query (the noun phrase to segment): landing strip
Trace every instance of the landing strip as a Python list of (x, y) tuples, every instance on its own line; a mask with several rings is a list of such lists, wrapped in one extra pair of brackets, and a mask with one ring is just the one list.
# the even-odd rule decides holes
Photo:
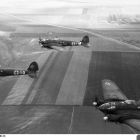
[[(73, 47), (68, 51), (59, 52), (55, 51), (45, 51), (45, 54), (41, 54), (36, 59), (41, 69), (38, 75), (38, 78), (34, 80), (26, 76), (22, 76), (16, 79), (12, 82), (7, 81), (3, 86), (0, 84), (0, 90), (2, 90), (0, 103), (0, 133), (16, 133), (37, 134), (46, 133), (44, 134), (53, 133), (76, 133), (107, 134), (121, 134), (140, 133), (137, 131), (124, 124), (117, 124), (109, 122), (105, 122), (102, 120), (103, 114), (92, 106), (92, 102), (96, 95), (102, 97), (102, 93), (101, 80), (106, 79), (113, 80), (121, 89), (128, 98), (137, 100), (140, 99), (140, 62), (139, 64), (140, 56), (140, 52), (126, 44), (114, 42), (110, 40), (91, 35), (90, 36), (91, 44), (90, 48), (78, 47)], [(82, 36), (80, 36), (75, 38), (79, 41)], [(6, 84), (7, 90), (2, 89)], [(70, 39), (76, 39), (71, 37)]]

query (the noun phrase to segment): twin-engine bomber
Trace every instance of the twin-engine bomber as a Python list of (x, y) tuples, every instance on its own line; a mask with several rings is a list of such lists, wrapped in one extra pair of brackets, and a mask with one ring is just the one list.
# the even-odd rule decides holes
[(9, 69), (0, 69), (0, 76), (11, 76), (24, 75), (28, 75), (32, 78), (35, 78), (38, 70), (39, 70), (39, 68), (37, 62), (36, 63), (35, 61), (31, 63), (27, 69), (28, 70), (23, 70)]
[(140, 123), (139, 118), (140, 120), (140, 101), (130, 100), (125, 96), (114, 82), (110, 80), (104, 80), (102, 81), (103, 93), (103, 99), (99, 99), (98, 97), (95, 97), (95, 99), (93, 103), (93, 105), (97, 107), (100, 111), (102, 111), (105, 115), (103, 118), (103, 120), (108, 121), (124, 123), (129, 125), (134, 128), (138, 130), (140, 130), (140, 125), (137, 125)]
[(84, 36), (80, 42), (66, 40), (62, 40), (58, 38), (50, 39), (43, 39), (39, 38), (39, 44), (41, 44), (41, 47), (44, 48), (50, 49), (61, 50), (57, 48), (59, 47), (60, 49), (60, 47), (63, 48), (67, 46), (80, 46), (89, 47), (89, 36), (85, 35), (87, 36)]

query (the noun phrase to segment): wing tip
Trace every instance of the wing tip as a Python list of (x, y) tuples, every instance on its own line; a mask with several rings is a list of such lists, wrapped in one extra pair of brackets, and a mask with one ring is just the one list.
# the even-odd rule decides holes
[(127, 98), (116, 84), (116, 83), (108, 79), (106, 79), (102, 80), (102, 82), (103, 94), (106, 99), (114, 99), (127, 100)]
[(104, 79), (103, 81), (102, 79), (102, 84), (103, 88), (108, 90), (110, 89), (114, 90), (113, 89), (115, 90), (118, 89), (118, 86), (112, 81), (108, 79)]

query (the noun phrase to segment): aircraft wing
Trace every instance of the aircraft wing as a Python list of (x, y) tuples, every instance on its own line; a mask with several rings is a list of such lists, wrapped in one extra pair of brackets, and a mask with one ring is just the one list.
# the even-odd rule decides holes
[(64, 49), (60, 47), (55, 46), (51, 46), (52, 49), (59, 51), (63, 51)]
[(113, 81), (106, 79), (104, 80), (102, 80), (103, 94), (104, 100), (118, 99), (123, 100), (128, 100), (128, 98), (123, 94), (119, 88)]
[(125, 120), (125, 123), (133, 128), (138, 131), (140, 131), (140, 120), (136, 119), (127, 119), (129, 120)]
[[(102, 80), (103, 94), (105, 100), (108, 99), (106, 100), (114, 99), (127, 100), (128, 98), (123, 94), (119, 88), (113, 81), (105, 79), (106, 80)], [(140, 131), (140, 120), (138, 119), (127, 119), (129, 120), (125, 120), (124, 123), (139, 131)], [(130, 112), (133, 113), (133, 111)]]

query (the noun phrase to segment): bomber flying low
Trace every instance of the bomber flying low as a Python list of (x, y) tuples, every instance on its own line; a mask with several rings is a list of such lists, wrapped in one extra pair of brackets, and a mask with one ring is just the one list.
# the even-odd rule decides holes
[(6, 76), (11, 76), (24, 75), (28, 75), (32, 78), (35, 78), (38, 70), (39, 70), (39, 68), (37, 62), (35, 62), (35, 61), (31, 63), (27, 69), (28, 70), (23, 70), (9, 69), (0, 69), (0, 76), (3, 76), (1, 77)]
[(95, 98), (93, 105), (97, 107), (100, 111), (102, 111), (105, 115), (102, 120), (116, 122), (125, 123), (131, 126), (136, 129), (140, 130), (140, 101), (130, 100), (125, 96), (114, 82), (110, 80), (104, 80), (102, 81), (103, 93), (103, 99), (101, 99)]
[[(84, 36), (80, 42), (66, 40), (62, 40), (58, 38), (50, 39), (43, 39), (39, 38), (39, 44), (41, 44), (41, 47), (44, 48), (51, 49), (62, 50), (62, 48), (66, 47), (67, 46), (80, 46), (89, 47), (89, 36), (85, 35), (87, 36)], [(61, 49), (59, 49), (60, 47)]]

